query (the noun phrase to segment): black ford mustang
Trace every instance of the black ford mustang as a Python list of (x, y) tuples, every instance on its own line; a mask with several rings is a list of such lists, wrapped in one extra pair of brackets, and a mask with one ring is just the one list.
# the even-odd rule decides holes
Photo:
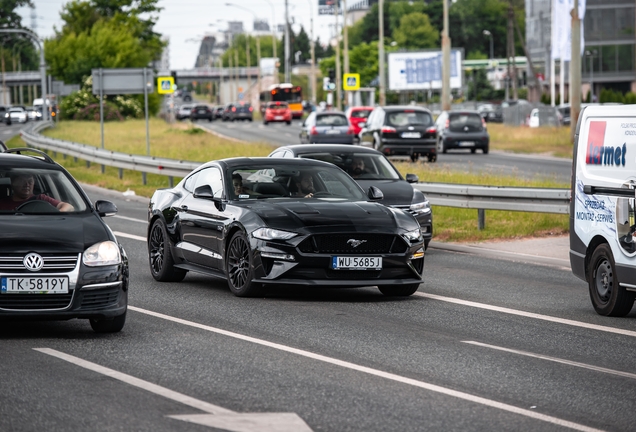
[(424, 243), (418, 222), (407, 212), (374, 202), (382, 198), (382, 192), (373, 186), (365, 193), (358, 184), (339, 168), (331, 164), (310, 159), (234, 158), (206, 163), (189, 174), (174, 188), (157, 190), (151, 199), (149, 209), (148, 241), (150, 270), (155, 279), (161, 281), (181, 281), (189, 270), (227, 279), (231, 291), (238, 296), (252, 296), (268, 285), (302, 285), (340, 287), (377, 286), (384, 295), (405, 296), (413, 294), (421, 283), (424, 264)]

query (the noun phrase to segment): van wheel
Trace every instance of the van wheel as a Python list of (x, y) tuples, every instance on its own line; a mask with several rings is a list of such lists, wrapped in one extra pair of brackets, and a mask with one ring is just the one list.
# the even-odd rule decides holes
[(626, 291), (625, 288), (619, 286), (617, 275), (615, 269), (615, 264), (610, 247), (606, 244), (601, 244), (593, 252), (588, 269), (588, 280), (590, 296), (593, 306), (598, 314), (606, 316), (625, 316), (631, 311), (634, 301), (636, 293)]
[(489, 151), (489, 147), (487, 146), (482, 149), (483, 154), (488, 154)]
[(435, 154), (429, 154), (428, 157), (428, 162), (436, 162), (437, 158), (437, 155)]

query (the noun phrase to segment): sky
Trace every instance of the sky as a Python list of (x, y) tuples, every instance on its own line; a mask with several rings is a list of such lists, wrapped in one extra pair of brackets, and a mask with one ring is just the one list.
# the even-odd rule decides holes
[[(244, 29), (251, 33), (255, 14), (258, 19), (266, 20), (270, 25), (274, 17), (277, 25), (284, 22), (285, 0), (160, 0), (157, 4), (162, 9), (154, 31), (169, 37), (170, 69), (189, 69), (194, 67), (200, 44), (200, 40), (205, 34), (227, 29), (227, 21), (242, 21)], [(318, 16), (318, 0), (288, 0), (290, 21), (294, 22), (293, 29), (297, 32), (302, 24), (309, 35), (312, 9), (314, 18), (314, 32), (323, 44), (328, 41), (333, 30), (330, 26), (334, 21), (334, 16)], [(35, 7), (35, 15), (36, 31), (41, 38), (51, 38), (54, 34), (54, 27), (61, 28), (63, 23), (59, 17), (63, 6), (69, 0), (33, 0)], [(22, 17), (23, 26), (32, 28), (32, 12), (30, 8), (20, 8), (18, 11)], [(225, 5), (231, 1), (245, 9)], [(283, 36), (278, 34), (279, 39)]]

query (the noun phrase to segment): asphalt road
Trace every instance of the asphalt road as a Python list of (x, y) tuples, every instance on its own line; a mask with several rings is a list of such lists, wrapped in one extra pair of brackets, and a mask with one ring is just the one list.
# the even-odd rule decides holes
[(118, 335), (95, 335), (86, 321), (5, 323), (0, 328), (0, 350), (3, 367), (0, 383), (0, 430), (15, 431), (124, 430), (147, 431), (253, 430), (258, 431), (404, 431), (635, 430), (634, 395), (636, 391), (636, 311), (623, 319), (599, 317), (591, 307), (585, 284), (573, 276), (569, 270), (430, 248), (426, 255), (425, 280), (415, 295), (401, 300), (383, 297), (375, 287), (351, 290), (297, 289), (274, 289), (262, 298), (244, 299), (232, 296), (225, 282), (190, 273), (182, 283), (157, 283), (149, 274), (145, 241), (147, 199), (133, 199), (87, 187), (91, 199), (111, 199), (119, 208), (119, 214), (106, 220), (126, 248), (131, 264), (130, 306), (126, 326)]
[[(448, 166), (452, 170), (457, 170), (475, 173), (489, 173), (501, 175), (519, 176), (523, 178), (532, 179), (548, 178), (567, 183), (571, 174), (571, 160), (539, 155), (518, 155), (496, 151), (492, 151), (485, 156), (479, 151), (472, 155), (470, 151), (458, 150), (451, 150), (446, 154), (438, 154), (437, 164)], [(279, 123), (264, 125), (260, 121), (248, 122), (244, 121), (230, 122), (224, 122), (217, 120), (213, 122), (201, 121), (196, 123), (215, 132), (231, 138), (252, 142), (265, 142), (279, 146), (284, 145), (299, 144), (300, 121), (296, 120), (290, 125)], [(409, 161), (408, 157), (401, 160)], [(427, 163), (423, 159), (422, 163)]]

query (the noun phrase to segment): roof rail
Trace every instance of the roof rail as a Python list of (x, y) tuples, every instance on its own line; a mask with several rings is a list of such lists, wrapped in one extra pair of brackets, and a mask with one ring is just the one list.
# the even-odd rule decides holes
[(21, 154), (26, 151), (37, 153), (40, 156), (47, 162), (50, 163), (55, 164), (54, 160), (46, 153), (40, 150), (33, 148), (22, 147), (18, 148), (13, 148), (5, 150), (4, 153), (12, 153)]

